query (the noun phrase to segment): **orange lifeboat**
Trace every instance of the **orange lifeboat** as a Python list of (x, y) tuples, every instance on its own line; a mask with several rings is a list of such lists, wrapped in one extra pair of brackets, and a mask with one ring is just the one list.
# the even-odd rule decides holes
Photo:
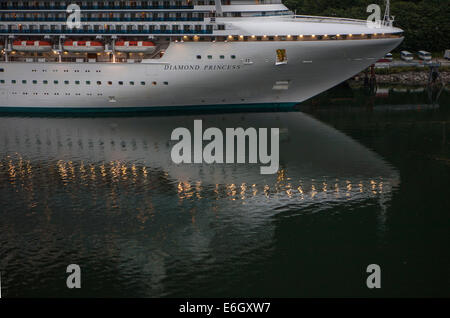
[(13, 50), (19, 51), (30, 52), (46, 52), (51, 50), (52, 48), (51, 43), (46, 41), (25, 41), (17, 40), (13, 42), (13, 47), (12, 45)]
[(115, 50), (119, 52), (134, 53), (150, 53), (155, 51), (156, 47), (154, 43), (150, 41), (126, 41), (120, 40), (115, 43)]
[(97, 41), (73, 41), (69, 40), (64, 42), (63, 47), (64, 50), (70, 52), (86, 52), (91, 53), (100, 52), (104, 50), (104, 47), (102, 43)]

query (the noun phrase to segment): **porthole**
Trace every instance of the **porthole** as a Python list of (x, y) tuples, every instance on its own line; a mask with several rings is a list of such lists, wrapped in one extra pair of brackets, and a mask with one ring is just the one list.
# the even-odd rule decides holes
[(154, 80), (152, 83), (153, 86), (156, 86), (157, 84), (156, 80), (155, 82)]
[(97, 85), (101, 85), (101, 81), (97, 81)]
[(112, 81), (108, 81), (108, 85), (112, 85)]

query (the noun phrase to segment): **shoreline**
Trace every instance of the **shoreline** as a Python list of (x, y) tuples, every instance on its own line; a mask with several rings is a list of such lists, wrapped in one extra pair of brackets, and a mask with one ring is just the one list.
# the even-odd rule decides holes
[[(390, 74), (376, 74), (376, 82), (384, 84), (392, 84), (415, 85), (427, 85), (428, 83), (429, 72), (406, 72)], [(445, 85), (450, 85), (450, 72), (440, 72), (440, 75)], [(363, 83), (365, 78), (364, 73), (360, 73), (351, 80)], [(440, 83), (439, 79), (437, 83)]]

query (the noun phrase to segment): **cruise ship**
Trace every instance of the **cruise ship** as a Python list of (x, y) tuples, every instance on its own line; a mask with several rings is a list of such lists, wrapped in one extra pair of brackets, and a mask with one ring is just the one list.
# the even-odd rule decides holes
[(403, 39), (402, 30), (393, 26), (389, 12), (376, 27), (364, 20), (296, 15), (278, 0), (236, 0), (70, 1), (58, 0), (36, 1), (10, 0), (0, 2), (0, 111), (130, 111), (163, 109), (248, 107), (259, 109), (265, 107), (291, 107), (324, 91), (355, 75), (374, 63), (400, 44)]

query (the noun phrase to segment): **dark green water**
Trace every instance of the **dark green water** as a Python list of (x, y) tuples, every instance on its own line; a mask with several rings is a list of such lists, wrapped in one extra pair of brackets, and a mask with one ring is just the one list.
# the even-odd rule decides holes
[[(430, 105), (427, 92), (390, 90), (388, 97), (380, 89), (377, 96), (366, 96), (362, 90), (335, 89), (306, 103), (296, 112), (193, 114), (123, 117), (36, 117), (0, 116), (0, 270), (3, 297), (79, 297), (168, 297), (261, 296), (280, 297), (357, 297), (450, 296), (450, 95), (444, 90), (436, 104)], [(170, 158), (170, 133), (176, 127), (192, 127), (194, 119), (203, 119), (203, 127), (280, 127), (280, 172), (275, 175), (260, 175), (258, 165), (174, 165)], [(70, 291), (66, 286), (66, 266), (73, 263), (80, 265), (82, 289)], [(377, 263), (381, 268), (382, 289), (372, 290), (366, 287), (366, 266)]]

